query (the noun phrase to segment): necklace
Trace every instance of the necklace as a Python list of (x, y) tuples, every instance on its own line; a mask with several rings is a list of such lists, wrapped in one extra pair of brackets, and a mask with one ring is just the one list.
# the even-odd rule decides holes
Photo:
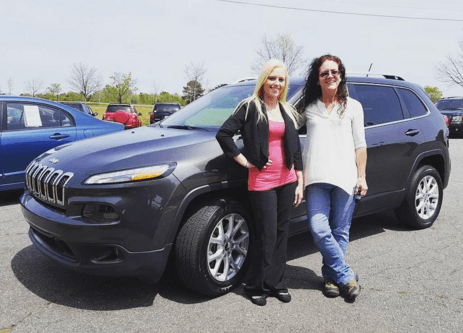
[(268, 115), (269, 120), (274, 121), (282, 121), (283, 119), (282, 114), (281, 114), (278, 102), (273, 106), (272, 107), (265, 103), (266, 108), (267, 112), (267, 117)]

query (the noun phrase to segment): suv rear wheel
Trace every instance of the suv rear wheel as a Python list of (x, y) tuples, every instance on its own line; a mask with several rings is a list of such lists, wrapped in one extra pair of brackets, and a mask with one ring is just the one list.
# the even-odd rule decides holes
[(441, 178), (439, 174), (435, 168), (431, 166), (421, 166), (415, 173), (412, 178), (410, 187), (407, 192), (401, 207), (396, 210), (396, 215), (400, 221), (416, 229), (422, 229), (430, 227), (434, 222), (439, 214), (441, 208), (443, 197), (443, 186)]
[(240, 282), (249, 261), (249, 251), (251, 243), (250, 230), (250, 216), (240, 203), (232, 199), (221, 199), (213, 201), (202, 207), (188, 219), (181, 229), (177, 237), (175, 248), (177, 273), (184, 285), (193, 290), (209, 296), (218, 296), (226, 293)]

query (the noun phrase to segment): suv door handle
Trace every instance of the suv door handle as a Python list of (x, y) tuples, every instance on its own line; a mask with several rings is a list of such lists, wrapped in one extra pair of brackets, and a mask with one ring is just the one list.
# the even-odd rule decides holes
[(68, 134), (64, 134), (56, 133), (52, 135), (48, 138), (55, 140), (60, 140), (66, 138), (70, 137), (69, 136)]
[(419, 130), (415, 129), (410, 129), (404, 133), (408, 136), (414, 136), (418, 134), (419, 134)]

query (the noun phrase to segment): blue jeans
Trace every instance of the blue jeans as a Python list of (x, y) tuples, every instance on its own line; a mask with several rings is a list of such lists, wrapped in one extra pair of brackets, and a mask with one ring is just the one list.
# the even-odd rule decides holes
[(306, 193), (307, 211), (310, 230), (314, 240), (323, 258), (322, 276), (326, 278), (330, 278), (340, 285), (344, 285), (354, 278), (354, 273), (345, 260), (349, 239), (349, 234), (354, 206), (355, 206), (353, 192), (350, 194), (338, 187), (330, 184), (322, 183), (315, 183), (306, 187)]

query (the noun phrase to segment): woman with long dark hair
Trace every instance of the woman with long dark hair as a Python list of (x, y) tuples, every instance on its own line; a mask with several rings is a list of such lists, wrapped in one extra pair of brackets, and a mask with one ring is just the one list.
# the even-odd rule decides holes
[(365, 196), (368, 189), (365, 172), (367, 156), (363, 119), (363, 109), (360, 103), (348, 96), (344, 66), (339, 58), (328, 54), (315, 59), (311, 63), (304, 91), (303, 104), (303, 115), (307, 128), (307, 135), (303, 153), (305, 190), (309, 225), (314, 240), (323, 257), (322, 274), (324, 278), (324, 293), (328, 298), (343, 295), (350, 300), (354, 300), (361, 290), (357, 276), (346, 261), (346, 252), (349, 241), (349, 233), (354, 205), (354, 194)]
[[(285, 270), (288, 233), (292, 206), (299, 205), (303, 198), (302, 164), (300, 144), (296, 126), (300, 116), (292, 106), (285, 101), (289, 83), (286, 66), (280, 60), (270, 60), (262, 68), (253, 95), (240, 103), (227, 121), (222, 125), (216, 137), (225, 154), (249, 170), (248, 181), (249, 196), (254, 214), (254, 254), (251, 260), (251, 275), (245, 286), (245, 292), (254, 304), (264, 306), (268, 295), (274, 296), (283, 302), (290, 302), (291, 297), (283, 282)], [(240, 152), (232, 137), (239, 131), (243, 139), (244, 147)]]

